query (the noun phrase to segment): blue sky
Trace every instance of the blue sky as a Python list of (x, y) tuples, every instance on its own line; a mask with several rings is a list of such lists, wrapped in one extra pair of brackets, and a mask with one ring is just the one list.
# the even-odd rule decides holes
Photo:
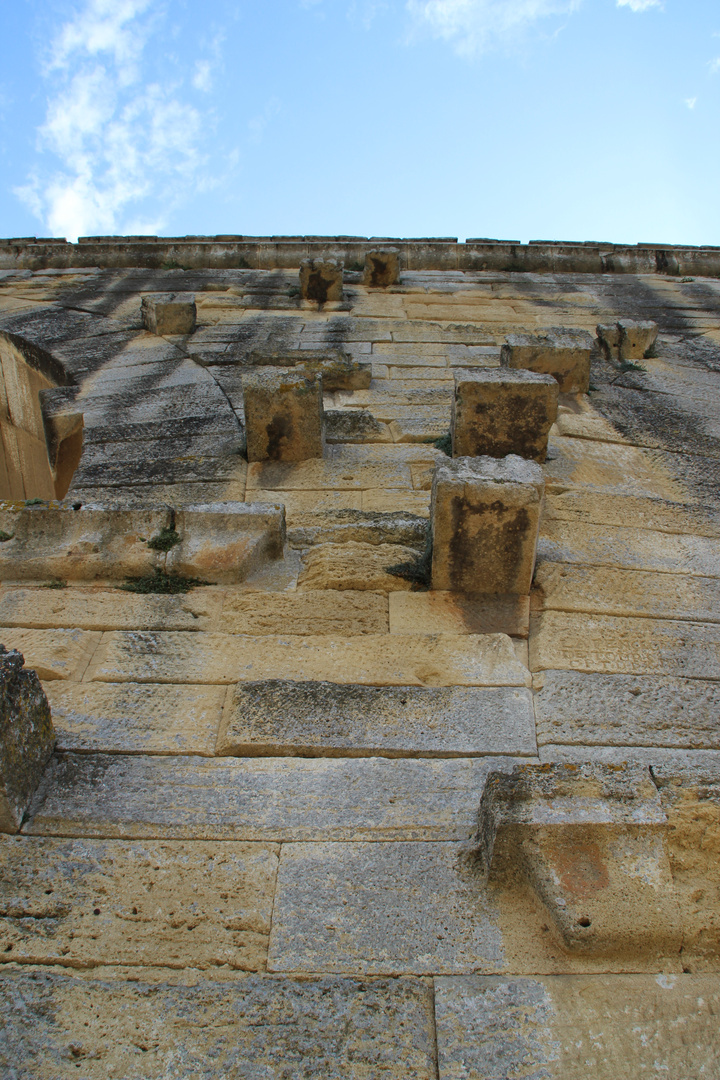
[(474, 237), (720, 244), (720, 5), (717, 0), (193, 0), (4, 0), (0, 13), (4, 58), (0, 79), (0, 235), (181, 234), (334, 234)]

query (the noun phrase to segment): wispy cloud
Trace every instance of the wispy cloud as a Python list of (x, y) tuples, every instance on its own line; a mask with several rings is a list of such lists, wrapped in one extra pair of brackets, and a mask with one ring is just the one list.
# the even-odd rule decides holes
[[(81, 10), (61, 27), (50, 47), (44, 75), (50, 88), (44, 123), (38, 133), (40, 160), (36, 172), (16, 192), (54, 235), (72, 238), (88, 233), (126, 231), (129, 221), (144, 220), (148, 232), (162, 229), (165, 210), (200, 181), (203, 116), (181, 96), (180, 87), (145, 80), (143, 66), (145, 46), (159, 25), (157, 0), (84, 0)], [(154, 197), (164, 210), (149, 220), (139, 218), (139, 202)], [(211, 74), (198, 63), (193, 81), (198, 90)], [(47, 153), (54, 155), (55, 164), (47, 167)]]
[(583, 0), (407, 0), (406, 6), (417, 26), (429, 29), (434, 35), (452, 43), (460, 54), (471, 54), (480, 52), (501, 41), (516, 40), (519, 35), (536, 23), (550, 16), (567, 15), (578, 8)]
[(693, 110), (697, 102), (697, 97), (688, 98), (684, 99), (684, 103), (689, 110)]
[(652, 8), (662, 8), (663, 5), (662, 0), (616, 0), (617, 7), (628, 7), (634, 12), (643, 12)]

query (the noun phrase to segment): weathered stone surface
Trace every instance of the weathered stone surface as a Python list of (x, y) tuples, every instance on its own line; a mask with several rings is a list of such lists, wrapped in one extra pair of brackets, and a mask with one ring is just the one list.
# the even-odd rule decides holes
[(531, 694), (520, 688), (454, 688), (376, 687), (315, 682), (272, 681), (239, 684), (229, 696), (217, 742), (218, 755), (286, 754), (327, 756), (448, 757), (498, 754), (531, 755), (536, 753), (534, 721)]
[(383, 513), (393, 511), (404, 512), (428, 519), (430, 511), (430, 491), (367, 490), (362, 492), (362, 499), (361, 504), (363, 512), (378, 512)]
[(348, 409), (346, 410), (326, 410), (324, 415), (326, 442), (330, 445), (340, 443), (357, 443), (390, 442), (394, 441), (394, 435), (388, 424), (379, 422), (367, 409)]
[[(482, 635), (424, 634), (408, 635), (366, 634), (351, 638), (312, 635), (260, 636), (150, 632), (118, 632), (106, 634), (86, 676), (86, 681), (125, 682), (229, 683), (280, 678), (374, 685), (508, 685), (519, 686), (530, 685), (527, 670), (516, 660), (510, 638), (501, 634)], [(28, 630), (27, 635), (47, 632)], [(19, 640), (24, 632), (13, 631)]]
[(564, 329), (553, 329), (535, 334), (509, 334), (501, 351), (501, 365), (505, 367), (526, 369), (532, 371), (550, 374), (556, 379), (562, 392), (575, 392), (586, 393), (589, 385), (590, 369), (590, 354), (593, 347), (593, 339), (587, 331)]
[(426, 592), (398, 592), (389, 594), (390, 633), (410, 633), (419, 626), (432, 633), (503, 633), (516, 637), (527, 638), (529, 625), (529, 597), (490, 595), (479, 597), (467, 596), (460, 593), (430, 591)]
[(340, 544), (352, 541), (369, 544), (401, 544), (421, 550), (425, 547), (427, 536), (427, 522), (424, 517), (399, 510), (392, 512), (381, 512), (365, 511), (349, 508), (332, 511), (326, 509), (294, 516), (293, 526), (288, 533), (288, 539), (292, 546), (299, 548), (308, 548), (316, 544), (329, 543)]
[(619, 335), (619, 359), (623, 361), (640, 359), (644, 358), (649, 349), (654, 345), (658, 335), (658, 325), (652, 321), (640, 321), (623, 319), (618, 322)]
[(436, 760), (257, 758), (243, 759), (125, 755), (65, 755), (54, 761), (36, 798), (24, 833), (40, 835), (275, 841), (465, 840), (476, 830), (479, 801), (488, 772), (504, 768), (511, 758)]
[(106, 965), (197, 967), (225, 966), (247, 970), (264, 968), (279, 855), (276, 845), (200, 843), (71, 839), (24, 837), (0, 840), (0, 948), (5, 962), (59, 964), (75, 967)]
[[(362, 463), (326, 459), (321, 461), (305, 461), (297, 463), (271, 462), (252, 462), (248, 468), (247, 483), (248, 496), (258, 488), (268, 492), (297, 491), (311, 491), (315, 493), (324, 491), (353, 492), (369, 489), (413, 489), (411, 465), (403, 461)], [(363, 451), (374, 448), (363, 446)], [(353, 503), (342, 503), (347, 506)]]
[(720, 522), (712, 517), (705, 507), (688, 503), (675, 503), (655, 498), (640, 498), (623, 495), (609, 495), (591, 491), (567, 490), (561, 493), (548, 492), (546, 496), (543, 524), (549, 520), (587, 525), (600, 525), (618, 527), (628, 527), (672, 534), (686, 534), (701, 537), (720, 538)]
[(152, 333), (163, 336), (192, 334), (195, 329), (197, 312), (194, 295), (190, 293), (149, 294), (142, 298), (142, 318), (144, 327)]
[(368, 590), (385, 593), (411, 589), (412, 583), (401, 576), (388, 573), (390, 567), (416, 562), (420, 553), (415, 549), (398, 544), (372, 544), (349, 541), (345, 543), (330, 543), (320, 544), (308, 550), (303, 556), (303, 568), (298, 578), (298, 588), (303, 589)]
[(608, 323), (604, 324), (599, 324), (596, 329), (599, 344), (602, 351), (606, 358), (610, 360), (617, 360), (619, 355), (620, 337), (620, 329), (618, 323)]
[(56, 730), (58, 750), (122, 753), (213, 754), (226, 691), (222, 686), (183, 686), (122, 683), (70, 683), (55, 681), (47, 683), (46, 688)]
[(545, 670), (534, 678), (538, 742), (542, 744), (572, 744), (590, 746), (650, 746), (720, 749), (720, 685), (716, 682), (654, 675), (644, 676)]
[(186, 594), (175, 596), (134, 594), (115, 589), (71, 587), (65, 589), (21, 588), (4, 587), (0, 592), (0, 625), (33, 629), (72, 627), (89, 630), (130, 629), (200, 630), (213, 628), (223, 603), (223, 593), (207, 588), (194, 590)]
[(292, 844), (282, 850), (268, 961), (270, 971), (309, 971), (360, 972), (369, 974), (493, 972), (501, 969), (503, 956), (497, 917), (470, 859), (457, 843), (354, 843)]
[(300, 287), (302, 300), (315, 302), (321, 305), (329, 301), (341, 301), (343, 294), (343, 260), (317, 258), (302, 260), (300, 264)]
[(363, 279), (363, 284), (370, 287), (386, 287), (397, 283), (399, 279), (399, 253), (397, 249), (391, 248), (384, 249), (374, 249), (366, 252)]
[(24, 655), (26, 667), (35, 671), (42, 680), (65, 679), (81, 679), (102, 637), (101, 632), (87, 632), (71, 629), (44, 630), (9, 628), (0, 628), (0, 642), (9, 649), (16, 649)]
[(364, 493), (360, 490), (355, 491), (337, 490), (279, 490), (273, 491), (260, 489), (247, 491), (247, 502), (251, 505), (257, 503), (273, 504), (284, 507), (288, 528), (292, 529), (296, 523), (302, 522), (309, 515), (332, 513), (335, 511), (354, 510), (360, 511)]
[(14, 833), (19, 830), (23, 817), (53, 750), (55, 735), (48, 702), (36, 673), (23, 669), (23, 655), (0, 646), (0, 832)]
[(551, 561), (557, 563), (615, 567), (631, 570), (660, 572), (663, 577), (668, 574), (677, 574), (717, 578), (720, 574), (720, 545), (715, 537), (684, 535), (639, 528), (549, 520), (543, 518), (538, 545), (538, 562)]
[[(324, 394), (339, 391), (367, 390), (371, 382), (371, 365), (353, 359), (348, 352), (338, 349), (314, 350), (304, 349), (294, 350), (288, 349), (274, 352), (258, 351), (252, 352), (248, 358), (251, 363), (259, 367), (271, 366), (285, 368), (291, 367), (300, 372), (313, 376), (321, 375)], [(224, 359), (221, 353), (219, 360), (223, 363)]]
[(538, 671), (549, 668), (593, 672), (622, 673), (634, 675), (652, 674), (715, 681), (720, 680), (720, 625), (642, 618), (625, 618), (597, 615), (585, 615), (549, 611), (531, 619), (530, 646), (531, 670)]
[(698, 622), (720, 621), (720, 579), (602, 567), (542, 562), (537, 567), (534, 580), (536, 590), (535, 603), (543, 608), (571, 612), (590, 612), (624, 616), (641, 615)]
[(19, 1080), (64, 1080), (81, 1075), (84, 1080), (103, 1080), (112, 1075), (128, 1080), (178, 1080), (191, 1076), (200, 1080), (259, 1080), (370, 1080), (436, 1080), (432, 988), (418, 978), (368, 979), (321, 976), (298, 978), (252, 975), (214, 981), (206, 979), (189, 986), (76, 977), (48, 972), (29, 973), (15, 969), (0, 974), (0, 1066)]
[(513, 454), (539, 462), (545, 461), (549, 431), (557, 416), (558, 384), (552, 375), (505, 368), (456, 373), (451, 428), (453, 457), (491, 456), (498, 459)]
[(235, 592), (226, 595), (219, 627), (226, 633), (253, 634), (333, 635), (352, 636), (365, 633), (379, 634), (388, 631), (388, 604), (386, 595), (348, 590), (339, 593), (331, 589), (291, 593)]
[(548, 446), (548, 455), (544, 471), (548, 489), (564, 493), (568, 487), (583, 488), (610, 495), (669, 501), (679, 503), (687, 502), (690, 494), (686, 485), (677, 479), (673, 461), (663, 460), (660, 454), (634, 446), (595, 440), (556, 436), (551, 433)]
[(523, 595), (529, 593), (534, 567), (538, 532), (544, 489), (542, 471), (537, 464), (510, 455), (500, 460), (492, 458), (459, 458), (436, 467), (433, 483), (431, 517), (433, 538), (432, 581), (434, 589), (470, 593)]
[(267, 368), (246, 373), (243, 380), (244, 402), (248, 461), (276, 461), (293, 462), (323, 457), (323, 408), (321, 379), (289, 369)]
[(591, 1075), (598, 1080), (616, 1080), (620, 1077), (712, 1077), (720, 1068), (720, 1056), (716, 1036), (716, 1014), (720, 1004), (720, 994), (715, 975), (574, 975), (535, 977), (440, 977), (434, 984), (440, 1080), (503, 1080), (524, 1075), (552, 1080), (574, 1080)]

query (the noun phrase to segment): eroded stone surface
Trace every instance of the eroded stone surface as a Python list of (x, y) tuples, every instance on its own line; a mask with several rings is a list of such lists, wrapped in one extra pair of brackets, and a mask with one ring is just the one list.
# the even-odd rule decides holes
[(27, 668), (36, 671), (41, 680), (66, 679), (81, 679), (102, 637), (102, 633), (70, 629), (60, 629), (44, 630), (12, 628), (0, 628), (0, 641), (9, 649), (16, 649), (24, 655)]
[(369, 590), (385, 593), (409, 589), (413, 586), (407, 578), (389, 572), (390, 568), (416, 563), (419, 557), (418, 550), (399, 544), (370, 544), (354, 541), (320, 544), (310, 549), (303, 557), (303, 568), (298, 578), (298, 588), (303, 589)]
[(586, 393), (589, 385), (590, 369), (590, 355), (593, 345), (593, 339), (585, 330), (555, 329), (532, 334), (509, 334), (501, 351), (501, 363), (504, 367), (526, 369), (536, 372), (551, 374), (557, 381), (562, 392), (566, 393), (575, 392)]
[(445, 591), (428, 591), (424, 592), (395, 592), (389, 594), (390, 633), (408, 633), (419, 626), (423, 626), (427, 632), (460, 633), (503, 633), (522, 638), (527, 637), (529, 622), (529, 597), (490, 595), (476, 597)]
[(62, 589), (26, 588), (5, 588), (0, 591), (0, 622), (3, 626), (36, 629), (72, 627), (89, 630), (130, 629), (202, 630), (212, 628), (222, 605), (222, 593), (209, 589), (197, 589), (181, 596), (139, 595), (117, 590), (72, 588)]
[(511, 454), (541, 462), (545, 460), (549, 430), (557, 417), (558, 385), (552, 375), (503, 368), (477, 372), (456, 373), (451, 428), (453, 457), (489, 455), (498, 458)]
[(323, 408), (321, 379), (290, 369), (264, 368), (245, 374), (243, 384), (248, 461), (260, 461), (298, 462), (323, 456)]
[(347, 590), (339, 593), (332, 588), (287, 593), (234, 593), (226, 595), (219, 627), (226, 633), (259, 634), (323, 634), (352, 636), (364, 633), (382, 633), (388, 630), (388, 604), (386, 596), (376, 592)]
[(14, 833), (19, 830), (26, 809), (39, 783), (56, 741), (48, 702), (36, 673), (23, 668), (23, 655), (0, 646), (0, 832)]
[(142, 300), (142, 318), (144, 327), (152, 333), (163, 336), (170, 335), (187, 335), (192, 333), (195, 328), (197, 313), (194, 294), (188, 293), (158, 293), (144, 296)]

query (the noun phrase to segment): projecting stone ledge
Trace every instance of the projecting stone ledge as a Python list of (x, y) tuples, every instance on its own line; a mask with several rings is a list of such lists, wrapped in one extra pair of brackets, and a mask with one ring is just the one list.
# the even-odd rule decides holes
[(324, 440), (322, 382), (321, 378), (287, 369), (265, 369), (246, 374), (243, 383), (248, 461), (278, 461), (293, 462), (322, 457)]
[(196, 307), (194, 293), (163, 294), (159, 293), (144, 296), (142, 300), (142, 318), (144, 327), (150, 332), (159, 336), (188, 335), (194, 333), (196, 322)]
[(501, 459), (461, 457), (437, 466), (433, 480), (431, 517), (433, 542), (432, 565), (432, 589), (475, 594), (528, 595), (534, 570), (540, 517), (544, 494), (544, 480), (540, 466), (513, 454)]
[(377, 249), (366, 252), (363, 279), (363, 284), (372, 287), (386, 287), (397, 283), (399, 279), (399, 252), (395, 249)]
[(308, 259), (301, 262), (299, 271), (301, 296), (302, 300), (315, 302), (321, 305), (327, 302), (341, 301), (343, 294), (343, 271), (344, 265), (342, 260), (328, 259)]
[(550, 429), (557, 416), (559, 387), (552, 375), (508, 368), (456, 373), (451, 428), (453, 457), (473, 457), (486, 455), (497, 458), (512, 454), (539, 462), (545, 460)]
[(20, 652), (7, 650), (0, 644), (0, 832), (18, 833), (25, 812), (40, 781), (44, 769), (53, 751), (55, 736), (48, 702), (36, 672), (23, 669), (24, 659)]
[(658, 325), (652, 321), (621, 320), (616, 323), (597, 325), (597, 333), (600, 346), (608, 359), (622, 361), (643, 359), (654, 344), (658, 335)]
[(561, 393), (587, 393), (589, 387), (590, 369), (590, 357), (594, 344), (592, 336), (585, 331), (570, 329), (549, 329), (537, 335), (525, 334), (510, 334), (501, 350), (501, 366), (523, 369), (551, 375), (558, 381)]

